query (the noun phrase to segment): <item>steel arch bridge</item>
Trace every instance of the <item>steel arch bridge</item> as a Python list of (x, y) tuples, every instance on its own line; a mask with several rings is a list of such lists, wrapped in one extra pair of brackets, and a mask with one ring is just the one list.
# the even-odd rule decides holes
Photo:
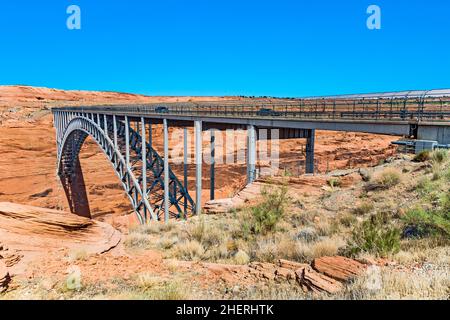
[[(164, 217), (186, 218), (196, 212), (195, 204), (184, 185), (180, 182), (170, 168), (166, 169), (164, 160), (146, 140), (147, 125), (144, 119), (141, 120), (142, 131), (138, 132), (131, 127), (129, 118), (125, 116), (122, 120), (115, 116), (103, 116), (85, 113), (69, 113), (60, 118), (56, 118), (58, 147), (58, 173), (67, 196), (71, 211), (83, 216), (90, 217), (89, 206), (79, 159), (79, 155), (81, 148), (88, 136), (91, 136), (102, 150), (111, 163), (127, 194), (140, 223), (146, 223), (149, 219), (160, 220)], [(165, 185), (167, 185), (168, 197), (164, 195)], [(169, 210), (165, 213), (166, 203)], [(168, 175), (164, 174), (167, 169)]]
[[(210, 199), (214, 199), (215, 163), (215, 130), (243, 129), (247, 131), (246, 147), (247, 182), (251, 184), (257, 177), (257, 142), (263, 140), (292, 139), (307, 139), (304, 154), (305, 173), (314, 173), (316, 166), (314, 156), (315, 130), (345, 131), (404, 136), (421, 146), (450, 148), (450, 89), (443, 90), (418, 91), (294, 99), (275, 99), (257, 98), (214, 102), (160, 103), (144, 105), (125, 105), (52, 108), (58, 151), (58, 172), (73, 213), (90, 217), (90, 210), (78, 154), (86, 138), (91, 136), (107, 156), (122, 184), (141, 223), (151, 220), (168, 220), (172, 217), (185, 218), (201, 212), (202, 194), (202, 132), (211, 129)], [(180, 183), (169, 165), (169, 142), (168, 131), (169, 125), (184, 128), (184, 181)], [(195, 181), (195, 201), (188, 193), (187, 127), (194, 127)], [(152, 124), (163, 125), (164, 153), (161, 157), (152, 146)]]

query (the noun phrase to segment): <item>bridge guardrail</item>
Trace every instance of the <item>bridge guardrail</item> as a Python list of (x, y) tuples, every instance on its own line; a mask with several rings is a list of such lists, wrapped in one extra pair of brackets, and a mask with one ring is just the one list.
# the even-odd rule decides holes
[[(175, 115), (232, 117), (273, 118), (318, 119), (351, 120), (355, 119), (362, 120), (424, 121), (450, 121), (450, 97), (448, 98), (419, 99), (405, 100), (401, 99), (355, 100), (300, 100), (287, 103), (260, 101), (251, 101), (247, 102), (237, 101), (190, 103), (159, 103), (143, 105), (75, 107), (55, 108), (59, 110), (93, 112), (102, 112), (106, 111), (158, 115)], [(161, 112), (161, 107), (168, 111)]]

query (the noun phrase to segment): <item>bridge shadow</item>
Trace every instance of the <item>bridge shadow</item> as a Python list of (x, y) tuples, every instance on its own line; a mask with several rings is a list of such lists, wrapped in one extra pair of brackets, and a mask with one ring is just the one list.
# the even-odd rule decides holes
[(61, 182), (67, 198), (71, 212), (82, 217), (91, 218), (91, 212), (88, 199), (85, 182), (79, 158), (77, 158), (74, 163), (73, 174), (61, 175)]

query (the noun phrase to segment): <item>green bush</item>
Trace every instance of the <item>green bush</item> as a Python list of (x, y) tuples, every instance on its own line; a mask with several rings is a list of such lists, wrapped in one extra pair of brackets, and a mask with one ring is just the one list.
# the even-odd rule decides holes
[(430, 151), (428, 150), (424, 150), (414, 156), (413, 161), (418, 162), (424, 162), (430, 160)]
[(379, 186), (380, 188), (384, 189), (388, 189), (400, 183), (401, 181), (401, 174), (398, 170), (394, 169), (385, 169), (384, 171), (379, 174), (376, 180), (376, 182)]
[(407, 226), (408, 227), (414, 227), (420, 236), (442, 236), (450, 239), (450, 194), (443, 194), (440, 199), (438, 207), (429, 211), (422, 208), (416, 208), (408, 211), (403, 219)]
[(243, 227), (244, 231), (248, 231), (248, 227), (253, 234), (265, 234), (271, 231), (273, 231), (276, 225), (284, 214), (288, 199), (287, 195), (288, 187), (284, 185), (272, 190), (265, 188), (262, 191), (263, 201), (255, 207), (251, 208), (251, 221), (249, 221), (250, 225), (244, 222)]
[(383, 214), (372, 215), (368, 220), (363, 222), (353, 230), (351, 239), (348, 241), (347, 250), (350, 255), (355, 255), (361, 252), (365, 252), (381, 256), (386, 256), (390, 254), (394, 254), (398, 252), (400, 248), (401, 233), (399, 229), (389, 224), (387, 215)]
[(334, 188), (336, 187), (340, 187), (342, 184), (341, 180), (338, 178), (332, 178), (327, 181), (327, 183), (328, 183), (330, 187)]

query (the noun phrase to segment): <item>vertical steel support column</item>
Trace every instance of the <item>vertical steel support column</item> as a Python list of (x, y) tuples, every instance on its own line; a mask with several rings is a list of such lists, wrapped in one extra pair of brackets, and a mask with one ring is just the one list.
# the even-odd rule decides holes
[(210, 170), (210, 200), (214, 200), (215, 198), (215, 132), (213, 128), (210, 132), (211, 136), (210, 137), (210, 141), (211, 151), (210, 155), (211, 159)]
[[(183, 154), (184, 158), (184, 187), (187, 194), (188, 186), (188, 128), (184, 127), (184, 150)], [(188, 202), (187, 200), (187, 196), (185, 196), (184, 203), (184, 213), (186, 217), (187, 211), (187, 206)]]
[(129, 169), (130, 167), (130, 154), (129, 135), (129, 120), (128, 116), (125, 116), (125, 135), (126, 153), (125, 158), (126, 156), (126, 169)]
[(64, 131), (64, 129), (62, 125), (61, 118), (61, 114), (59, 111), (57, 114), (57, 119), (59, 135), (59, 141), (60, 143), (63, 137), (62, 135)]
[(116, 115), (113, 115), (113, 130), (114, 142), (114, 146), (115, 150), (117, 150), (118, 144), (117, 127), (117, 122)]
[(104, 128), (106, 136), (108, 136), (108, 127), (107, 120), (107, 116), (105, 113), (104, 118)]
[(306, 173), (309, 174), (314, 174), (314, 163), (315, 133), (315, 129), (311, 129), (310, 131), (309, 129), (306, 147)]
[(169, 145), (168, 124), (167, 119), (163, 119), (164, 135), (164, 220), (167, 224), (169, 220), (169, 164)]
[(150, 120), (149, 127), (149, 136), (148, 143), (150, 148), (149, 149), (149, 154), (150, 162), (152, 165), (153, 161), (153, 154), (152, 150), (153, 146), (152, 141), (152, 123)]
[[(107, 122), (107, 116), (108, 115), (104, 114), (104, 130), (106, 137), (109, 137), (108, 133)], [(104, 146), (106, 149), (107, 143), (106, 138), (101, 139), (104, 141)], [(109, 156), (107, 157), (111, 156), (109, 155), (109, 151), (107, 148), (107, 153), (105, 153)]]
[(195, 152), (196, 174), (196, 211), (197, 216), (201, 214), (202, 189), (202, 132), (202, 121), (195, 121)]
[[(147, 199), (147, 158), (146, 137), (146, 130), (145, 121), (144, 117), (141, 117), (142, 133), (141, 131), (142, 143), (142, 148), (141, 152), (142, 156), (142, 192), (144, 199)], [(147, 210), (146, 206), (143, 206), (144, 216), (144, 221), (147, 222)]]
[(248, 137), (247, 142), (247, 180), (248, 184), (249, 184), (255, 181), (256, 177), (256, 131), (254, 126), (252, 125), (248, 125), (247, 133)]
[(59, 154), (59, 150), (60, 138), (59, 139), (60, 134), (58, 118), (58, 112), (55, 112), (53, 115), (53, 120), (55, 128), (56, 134), (56, 139), (58, 152)]

